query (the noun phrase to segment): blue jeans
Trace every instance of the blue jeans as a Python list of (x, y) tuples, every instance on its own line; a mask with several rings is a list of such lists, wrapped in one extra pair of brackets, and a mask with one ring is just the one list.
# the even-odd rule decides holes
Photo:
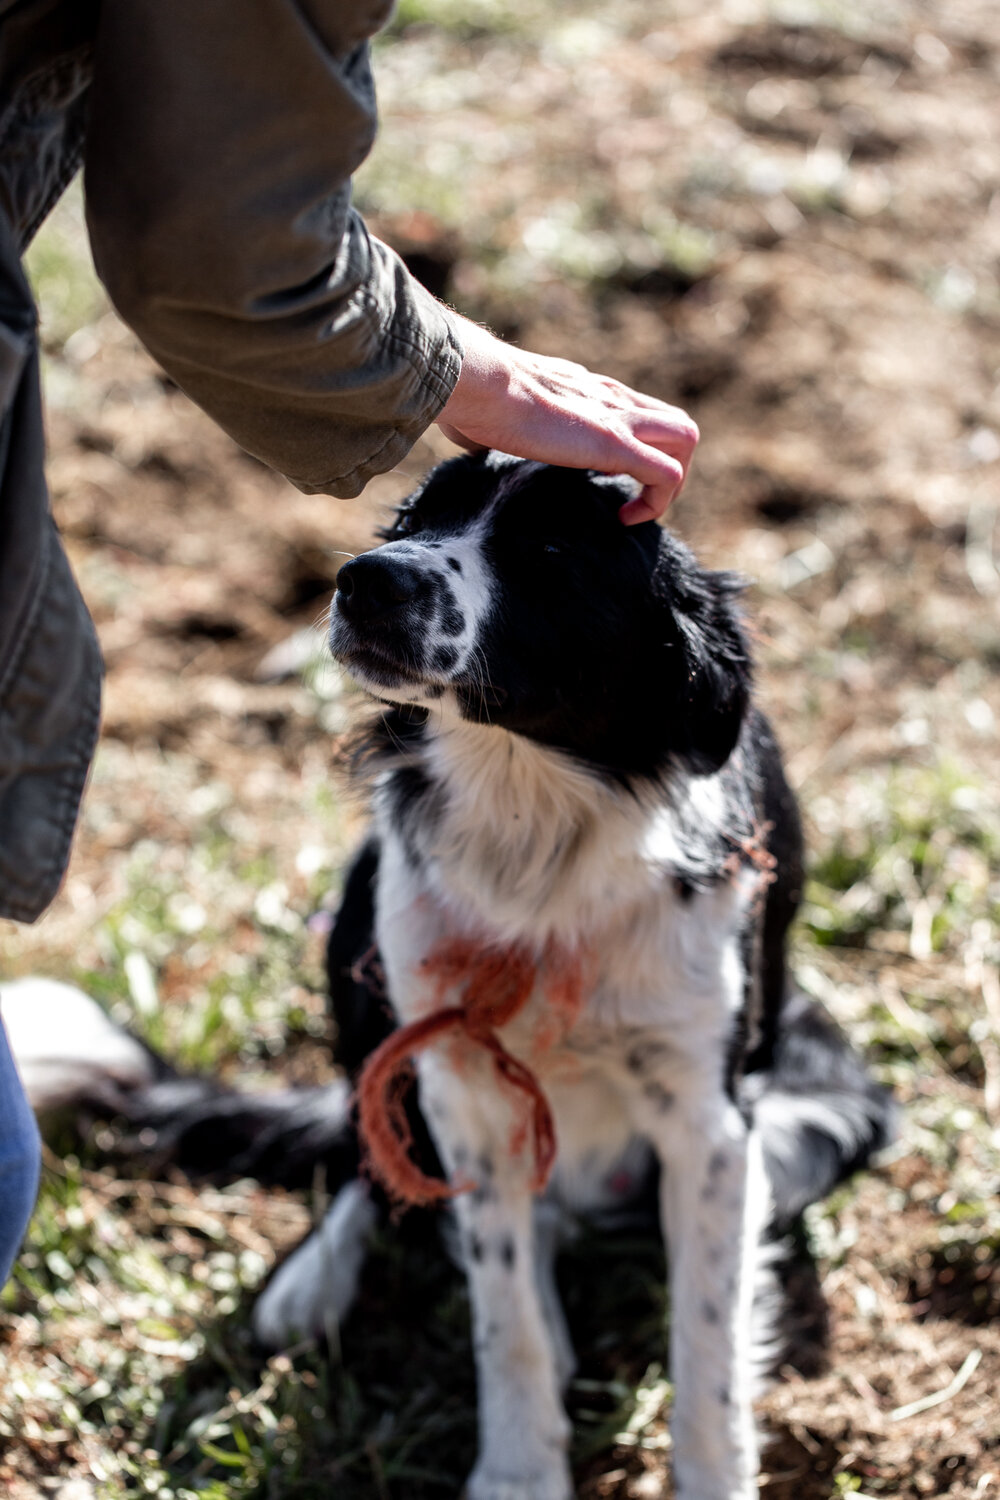
[(37, 1126), (12, 1057), (3, 1024), (0, 1018), (0, 1287), (6, 1282), (21, 1245), (37, 1196), (41, 1157), (41, 1146)]

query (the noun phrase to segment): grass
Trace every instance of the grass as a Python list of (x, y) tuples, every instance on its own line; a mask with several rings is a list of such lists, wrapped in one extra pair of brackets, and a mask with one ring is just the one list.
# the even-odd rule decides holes
[[(30, 1245), (3, 1300), (23, 1336), (27, 1319), (48, 1349), (43, 1379), (19, 1390), (21, 1431), (41, 1450), (117, 1439), (114, 1452), (102, 1451), (102, 1497), (142, 1492), (162, 1497), (275, 1495), (320, 1500), (335, 1482), (338, 1500), (369, 1500), (372, 1495), (454, 1496), (473, 1458), (475, 1431), (468, 1305), (464, 1281), (418, 1227), (383, 1237), (373, 1249), (360, 1306), (342, 1333), (340, 1350), (324, 1352), (311, 1345), (263, 1363), (247, 1330), (247, 1297), (263, 1272), (261, 1257), (246, 1249), (235, 1254), (222, 1222), (198, 1224), (196, 1242), (180, 1251), (181, 1230), (189, 1239), (197, 1196), (146, 1183), (109, 1185), (71, 1157), (59, 1167), (50, 1161)], [(670, 1389), (662, 1379), (662, 1259), (655, 1244), (618, 1239), (580, 1242), (567, 1259), (567, 1310), (586, 1360), (570, 1392), (577, 1430), (575, 1457), (586, 1463), (622, 1434), (626, 1446), (662, 1445), (663, 1417)], [(625, 1318), (632, 1330), (624, 1351), (612, 1330)], [(109, 1213), (116, 1191), (132, 1211), (124, 1218)], [(15, 1437), (9, 1419), (0, 1419), (0, 1436)], [(129, 1306), (127, 1320), (112, 1311), (112, 1302)], [(240, 1187), (227, 1195), (238, 1211)]]
[[(146, 1493), (167, 1500), (273, 1497), (277, 1500), (371, 1500), (372, 1496), (425, 1500), (454, 1495), (472, 1460), (475, 1438), (468, 1302), (464, 1283), (415, 1218), (374, 1246), (360, 1301), (332, 1351), (305, 1344), (288, 1356), (266, 1361), (254, 1347), (247, 1320), (250, 1300), (274, 1257), (274, 1243), (295, 1239), (324, 1201), (268, 1195), (245, 1183), (203, 1194), (183, 1183), (148, 1183), (112, 1177), (94, 1144), (49, 1161), (28, 1248), (3, 1299), (15, 1347), (34, 1343), (33, 1379), (18, 1378), (0, 1428), (46, 1467), (86, 1457), (104, 1500)], [(268, 857), (244, 860), (216, 810), (197, 823), (183, 875), (164, 869), (153, 848), (136, 847), (128, 863), (128, 893), (102, 923), (103, 966), (75, 976), (117, 1016), (187, 1066), (261, 1068), (286, 1031), (314, 1040), (323, 1029), (320, 977), (310, 950), (306, 907), (290, 905)], [(993, 826), (973, 814), (969, 778), (948, 766), (853, 786), (852, 809), (812, 866), (800, 951), (818, 963), (838, 945), (858, 946), (888, 932), (912, 933), (912, 910), (899, 891), (940, 892), (939, 946), (961, 942), (960, 912), (978, 911), (995, 848)], [(670, 1390), (661, 1373), (666, 1344), (662, 1254), (654, 1238), (584, 1234), (565, 1257), (561, 1270), (568, 1314), (582, 1364), (569, 1394), (578, 1472), (601, 1472), (611, 1451), (626, 1465), (663, 1451)], [(1000, 1218), (979, 1174), (964, 1172), (955, 1154), (955, 1104), (936, 1099), (916, 1108), (910, 1129), (922, 1149), (948, 1162), (955, 1193), (927, 1247), (931, 1271), (961, 1272), (969, 1281), (970, 1309), (994, 1305), (976, 1270), (1000, 1248)], [(813, 1239), (831, 1269), (850, 1261), (853, 1192), (847, 1187), (809, 1215)], [(182, 1004), (164, 982), (181, 952), (196, 973), (199, 948), (221, 952), (220, 967), (186, 988)], [(875, 1009), (869, 1019), (888, 1063), (908, 1050), (894, 1018)], [(166, 994), (154, 1010), (145, 1003), (133, 956), (139, 955)], [(960, 1124), (989, 1150), (989, 1132), (968, 1108)], [(253, 913), (240, 952), (230, 924), (240, 912)], [(853, 1475), (836, 1475), (832, 1494), (852, 1493)], [(946, 1038), (933, 1034), (947, 1062)]]
[(984, 986), (1000, 961), (1000, 811), (993, 804), (983, 775), (951, 759), (897, 769), (852, 781), (837, 804), (822, 798), (812, 812), (830, 831), (810, 869), (801, 924), (801, 959), (811, 965), (816, 949), (867, 954), (880, 968), (895, 954), (901, 969), (898, 978), (888, 966), (866, 997), (865, 1013), (853, 1018), (895, 1082), (908, 1087), (908, 1071), (923, 1065), (980, 1087), (996, 1069), (996, 1022), (984, 1009)]
[[(837, 827), (824, 852), (813, 862), (807, 894), (806, 922), (814, 939), (822, 945), (863, 946), (872, 932), (904, 932), (918, 953), (941, 952), (962, 944), (977, 919), (995, 924), (1000, 916), (1000, 811), (991, 805), (988, 790), (980, 775), (953, 763), (941, 762), (932, 766), (889, 771), (868, 781), (858, 780), (850, 788), (850, 803), (836, 809)], [(822, 819), (829, 811), (823, 807), (813, 811)]]
[[(106, 1005), (114, 1019), (131, 1027), (151, 1045), (185, 1068), (211, 1070), (225, 1064), (257, 1065), (299, 1035), (324, 1036), (323, 980), (316, 943), (310, 941), (305, 913), (289, 908), (289, 893), (266, 854), (239, 859), (231, 837), (211, 823), (196, 834), (194, 847), (181, 870), (163, 870), (156, 846), (137, 846), (125, 865), (127, 893), (105, 916), (97, 937), (103, 960), (99, 968), (77, 968), (70, 977)], [(336, 886), (334, 874), (325, 863), (313, 873), (309, 882), (328, 899)]]
[(82, 188), (78, 179), (69, 189), (34, 240), (25, 257), (25, 266), (40, 310), (43, 346), (48, 353), (61, 351), (69, 339), (108, 310), (108, 302), (92, 268), (84, 221)]

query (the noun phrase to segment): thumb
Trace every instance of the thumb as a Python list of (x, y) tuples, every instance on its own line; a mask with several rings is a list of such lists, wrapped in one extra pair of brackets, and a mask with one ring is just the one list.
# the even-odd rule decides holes
[(437, 425), (442, 433), (453, 443), (471, 453), (488, 452), (486, 445), (475, 441), (466, 436), (460, 429), (446, 422), (438, 421)]

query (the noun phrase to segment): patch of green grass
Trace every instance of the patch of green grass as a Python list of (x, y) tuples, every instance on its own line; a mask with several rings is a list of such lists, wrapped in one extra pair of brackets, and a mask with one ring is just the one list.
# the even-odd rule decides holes
[[(341, 1333), (341, 1351), (327, 1360), (314, 1348), (304, 1348), (289, 1361), (272, 1361), (263, 1375), (248, 1349), (244, 1325), (236, 1317), (220, 1325), (205, 1357), (185, 1375), (183, 1389), (166, 1393), (172, 1415), (158, 1435), (165, 1492), (182, 1500), (189, 1488), (225, 1484), (232, 1495), (263, 1495), (322, 1500), (334, 1485), (338, 1500), (371, 1500), (371, 1496), (440, 1500), (458, 1493), (475, 1452), (475, 1394), (466, 1285), (426, 1228), (408, 1221), (400, 1230), (389, 1230), (373, 1247), (358, 1306)], [(608, 1449), (623, 1432), (628, 1444), (643, 1445), (656, 1424), (662, 1433), (663, 1403), (670, 1391), (660, 1376), (665, 1349), (661, 1256), (655, 1241), (601, 1241), (588, 1235), (568, 1255), (562, 1266), (568, 1312), (582, 1363), (570, 1393), (576, 1432), (574, 1456), (578, 1463)], [(218, 1376), (220, 1363), (226, 1372), (225, 1396)]]
[[(77, 970), (70, 977), (124, 1023), (183, 1068), (214, 1069), (224, 1062), (252, 1063), (283, 1049), (290, 1033), (323, 1034), (325, 977), (317, 967), (306, 924), (310, 912), (337, 882), (329, 863), (335, 856), (319, 848), (309, 875), (309, 898), (293, 902), (268, 850), (246, 855), (226, 827), (225, 817), (212, 815), (192, 830), (193, 846), (185, 864), (165, 867), (155, 843), (137, 845), (128, 857), (125, 873), (126, 895), (105, 916), (96, 934), (103, 959), (102, 967)], [(317, 1000), (305, 1010), (302, 998), (312, 994)]]
[(74, 332), (92, 322), (108, 309), (107, 298), (95, 275), (90, 255), (83, 215), (82, 191), (78, 181), (68, 191), (38, 232), (25, 257), (25, 266), (39, 306), (42, 336), (47, 350), (59, 350)]
[(389, 150), (378, 150), (359, 172), (356, 182), (355, 200), (362, 214), (390, 212), (395, 215), (417, 212), (428, 214), (445, 228), (456, 229), (463, 223), (464, 211), (461, 183), (467, 172), (470, 149), (466, 143), (454, 140), (445, 151), (437, 152), (432, 165), (403, 159)]
[(507, 3), (503, 0), (398, 0), (386, 37), (400, 36), (413, 26), (430, 26), (465, 38), (500, 35), (518, 31), (537, 21), (541, 8), (536, 0), (518, 0), (514, 3)]
[[(105, 1500), (141, 1493), (172, 1500), (236, 1497), (258, 1500), (373, 1500), (444, 1500), (458, 1493), (475, 1457), (475, 1392), (466, 1283), (444, 1252), (428, 1216), (411, 1216), (376, 1239), (356, 1307), (340, 1333), (340, 1348), (327, 1352), (310, 1343), (270, 1360), (262, 1359), (249, 1331), (249, 1300), (264, 1267), (260, 1257), (239, 1248), (221, 1219), (202, 1212), (195, 1189), (111, 1183), (72, 1160), (47, 1172), (28, 1248), (2, 1302), (7, 1313), (32, 1328), (47, 1350), (18, 1392), (18, 1418), (44, 1452), (92, 1453)], [(577, 1465), (613, 1450), (662, 1449), (670, 1387), (661, 1374), (665, 1352), (663, 1257), (656, 1237), (584, 1235), (567, 1251), (559, 1270), (580, 1367), (570, 1389)], [(11, 1417), (0, 1416), (0, 1435), (12, 1436)]]
[(963, 768), (942, 762), (931, 768), (906, 768), (853, 787), (831, 838), (811, 866), (806, 891), (805, 924), (816, 942), (824, 946), (864, 946), (872, 932), (909, 931), (912, 947), (919, 952), (941, 952), (963, 939), (977, 917), (996, 923), (1000, 915), (1000, 810), (990, 807), (982, 779)]
[(859, 1476), (849, 1471), (843, 1470), (834, 1475), (834, 1487), (831, 1493), (834, 1500), (841, 1496), (855, 1495), (862, 1489), (862, 1481)]

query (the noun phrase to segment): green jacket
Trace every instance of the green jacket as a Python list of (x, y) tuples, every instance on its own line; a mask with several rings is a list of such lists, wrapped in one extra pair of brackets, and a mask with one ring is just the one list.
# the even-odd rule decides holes
[(366, 44), (391, 11), (386, 0), (49, 0), (0, 0), (0, 915), (31, 921), (45, 909), (61, 879), (98, 728), (100, 660), (94, 633), (50, 519), (43, 475), (35, 311), (18, 260), (31, 236), (82, 161), (94, 264), (117, 309), (169, 375), (242, 445), (304, 489), (354, 497), (371, 477), (394, 466), (439, 413), (458, 377), (462, 351), (449, 315), (368, 232), (350, 203), (350, 178), (372, 145), (377, 115)]

